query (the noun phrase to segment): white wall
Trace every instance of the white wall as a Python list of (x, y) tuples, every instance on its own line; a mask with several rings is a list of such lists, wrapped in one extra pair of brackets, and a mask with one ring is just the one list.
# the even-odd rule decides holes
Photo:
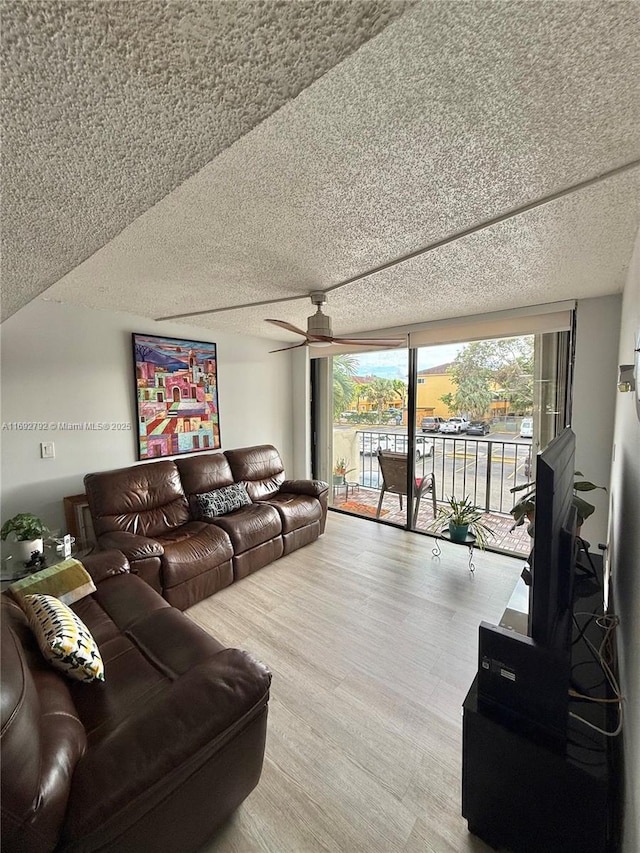
[[(269, 442), (279, 448), (289, 475), (299, 476), (293, 467), (292, 360), (288, 353), (269, 354), (273, 341), (224, 333), (176, 323), (162, 323), (121, 313), (94, 310), (36, 299), (2, 324), (2, 387), (0, 416), (4, 426), (13, 422), (103, 422), (132, 424), (130, 431), (15, 430), (4, 428), (0, 433), (2, 457), (1, 520), (25, 510), (40, 515), (52, 529), (64, 527), (62, 497), (83, 492), (83, 474), (137, 463), (135, 396), (132, 360), (131, 332), (137, 332), (211, 341), (217, 343), (221, 441), (223, 450)], [(56, 459), (40, 459), (40, 442), (54, 441)]]
[(291, 355), (292, 363), (292, 394), (294, 394), (293, 411), (293, 466), (299, 478), (311, 478), (311, 388), (309, 351), (308, 347), (301, 347), (292, 351)]
[[(576, 468), (584, 474), (586, 479), (609, 488), (614, 427), (621, 303), (621, 295), (579, 300), (577, 307), (575, 366), (573, 393), (572, 427), (576, 435)], [(598, 543), (607, 543), (609, 494), (600, 490), (583, 493), (584, 498), (596, 507), (596, 511), (585, 523), (581, 534), (592, 544), (592, 550), (596, 552)]]
[[(640, 405), (635, 404), (636, 393), (617, 393), (615, 412), (614, 453), (611, 482), (610, 556), (615, 608), (620, 618), (617, 642), (622, 692), (625, 696), (625, 723), (623, 732), (625, 785), (623, 852), (636, 853), (640, 848), (640, 543)], [(634, 352), (640, 333), (640, 235), (639, 231), (623, 296), (618, 363), (631, 364), (634, 360)]]

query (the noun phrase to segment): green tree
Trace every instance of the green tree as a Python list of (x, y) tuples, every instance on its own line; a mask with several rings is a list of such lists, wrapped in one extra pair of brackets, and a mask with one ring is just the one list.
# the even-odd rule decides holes
[(370, 390), (368, 383), (357, 383), (355, 390), (355, 396), (356, 406), (359, 412), (360, 401), (364, 400), (369, 400)]
[(393, 380), (378, 377), (374, 377), (369, 384), (366, 399), (374, 403), (378, 412), (379, 421), (382, 421), (382, 413), (388, 406), (395, 396), (395, 392)]
[(500, 344), (500, 353), (502, 357), (502, 363), (495, 372), (495, 383), (501, 391), (501, 398), (509, 402), (511, 411), (519, 413), (530, 413), (533, 407), (534, 373), (534, 340), (533, 336), (506, 339), (496, 342)]
[(402, 380), (397, 379), (392, 380), (393, 389), (400, 395), (401, 399), (401, 408), (403, 412), (406, 407), (407, 395), (407, 383)]
[(451, 410), (468, 415), (474, 419), (480, 419), (488, 413), (491, 402), (498, 396), (509, 403), (511, 408), (520, 411), (530, 411), (533, 404), (533, 336), (472, 342), (464, 346), (452, 364), (449, 372), (456, 387), (454, 392), (443, 395), (441, 399)]
[(352, 380), (358, 368), (358, 361), (354, 356), (346, 354), (338, 355), (333, 358), (333, 404), (334, 420), (339, 419), (340, 413), (348, 408), (351, 404), (355, 394), (356, 383)]

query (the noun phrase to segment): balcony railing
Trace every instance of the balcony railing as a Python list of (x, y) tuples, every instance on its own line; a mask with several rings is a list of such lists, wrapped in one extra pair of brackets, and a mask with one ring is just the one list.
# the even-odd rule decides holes
[[(418, 433), (415, 438), (416, 476), (420, 477), (432, 472), (435, 479), (437, 501), (443, 501), (452, 496), (459, 498), (469, 496), (473, 503), (485, 512), (491, 513), (508, 514), (517, 499), (509, 490), (513, 487), (527, 481), (531, 467), (531, 445), (507, 440), (495, 440), (489, 437), (469, 438), (465, 436), (451, 436)], [(379, 489), (381, 485), (381, 475), (376, 453), (379, 447), (398, 452), (407, 452), (408, 441), (406, 434), (375, 431), (358, 431), (360, 458), (359, 475), (356, 479), (356, 470), (348, 477), (363, 486)]]

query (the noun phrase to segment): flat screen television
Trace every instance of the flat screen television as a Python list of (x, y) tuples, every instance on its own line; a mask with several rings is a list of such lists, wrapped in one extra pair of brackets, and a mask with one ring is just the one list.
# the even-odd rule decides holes
[(576, 559), (575, 548), (576, 509), (573, 505), (575, 462), (575, 435), (568, 426), (537, 456), (535, 527), (529, 596), (528, 635), (538, 644), (558, 652), (560, 656), (570, 654), (573, 586)]
[(492, 715), (502, 723), (560, 752), (566, 748), (571, 658), (572, 606), (575, 567), (575, 510), (573, 500), (575, 437), (570, 428), (566, 428), (537, 456), (535, 529), (530, 570), (528, 636), (503, 628), (481, 623), (479, 633), (478, 703), (483, 712)]

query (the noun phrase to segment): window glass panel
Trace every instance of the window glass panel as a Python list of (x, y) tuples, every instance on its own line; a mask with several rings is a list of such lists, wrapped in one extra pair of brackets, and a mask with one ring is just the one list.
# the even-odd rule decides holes
[(327, 470), (326, 480), (331, 484), (330, 503), (334, 508), (360, 515), (379, 518), (395, 524), (406, 525), (407, 500), (396, 493), (379, 506), (383, 480), (377, 454), (379, 450), (406, 454), (408, 446), (407, 425), (407, 349), (383, 350), (336, 355), (332, 359), (332, 441), (331, 470)]
[[(487, 542), (488, 547), (528, 554), (531, 546), (526, 530), (510, 532), (513, 520), (508, 513), (514, 501), (510, 489), (516, 484), (526, 482), (531, 468), (534, 398), (534, 336), (528, 335), (418, 348), (418, 378), (426, 381), (416, 389), (416, 427), (433, 441), (432, 455), (417, 470), (417, 476), (433, 475), (438, 507), (445, 507), (450, 498), (459, 501), (467, 498), (483, 515), (483, 520), (495, 533)], [(415, 520), (415, 529), (433, 532), (448, 530), (448, 522), (434, 525), (432, 504), (422, 496)]]
[[(535, 455), (569, 422), (571, 359), (571, 332), (563, 331), (451, 343), (417, 348), (341, 354), (319, 360), (324, 367), (316, 372), (314, 391), (322, 400), (314, 402), (315, 475), (330, 482), (330, 503), (334, 508), (431, 533), (438, 531), (431, 494), (420, 489), (429, 474), (435, 479), (436, 511), (451, 497), (460, 499), (468, 496), (495, 532), (487, 547), (527, 556), (532, 545), (524, 527), (511, 531), (513, 521), (509, 512), (517, 497), (509, 490), (535, 477)], [(391, 487), (382, 474), (378, 452), (404, 455), (405, 487), (401, 480)], [(409, 412), (409, 362), (416, 373)], [(407, 499), (407, 489), (421, 492), (417, 506)]]

